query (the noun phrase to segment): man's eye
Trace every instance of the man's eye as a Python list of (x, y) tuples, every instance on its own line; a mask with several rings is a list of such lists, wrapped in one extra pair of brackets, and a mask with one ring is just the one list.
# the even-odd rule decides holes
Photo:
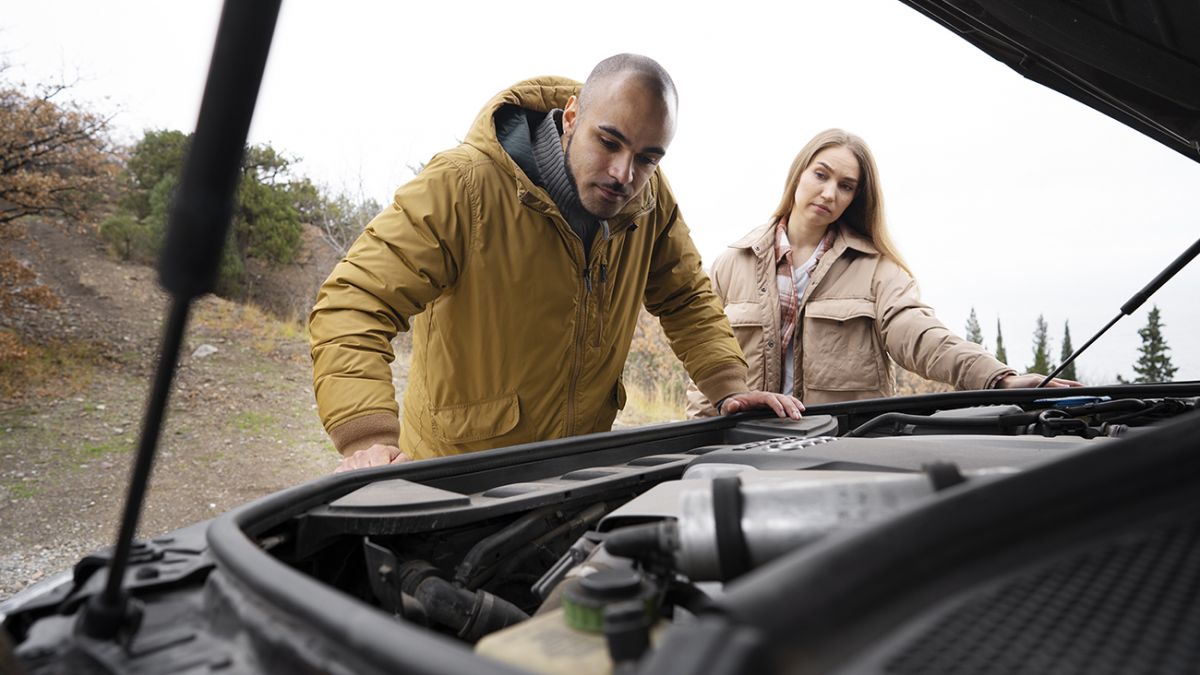
[(637, 156), (637, 161), (642, 164), (648, 166), (652, 166), (658, 163), (658, 158), (654, 156), (642, 155)]
[(605, 148), (611, 150), (615, 150), (619, 147), (617, 143), (609, 139), (601, 138), (600, 141)]

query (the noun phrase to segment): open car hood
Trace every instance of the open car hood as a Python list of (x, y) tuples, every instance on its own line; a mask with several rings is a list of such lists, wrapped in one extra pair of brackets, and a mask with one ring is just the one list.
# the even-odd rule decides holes
[(1083, 0), (901, 0), (1026, 77), (1073, 98), (1145, 134), (1192, 159), (1200, 162), (1200, 6), (1194, 3), (1129, 0), (1111, 0), (1102, 3)]
[[(196, 672), (253, 673), (609, 673), (736, 675), (749, 672), (866, 673), (997, 672), (1189, 672), (1200, 659), (1200, 504), (1200, 382), (1083, 387), (1064, 396), (1038, 389), (959, 392), (809, 406), (803, 420), (779, 420), (744, 414), (574, 437), (329, 476), (263, 498), (216, 519), (129, 546), (117, 575), (108, 550), (85, 558), (72, 571), (0, 604), (0, 671), (99, 673)], [(1100, 9), (1072, 0), (903, 0), (1017, 70), (1198, 160), (1200, 86), (1191, 27), (1200, 27), (1200, 8), (1111, 0)], [(221, 30), (215, 58), (227, 71), (206, 98), (216, 112), (243, 105), (207, 128), (216, 143), (192, 146), (237, 160), (258, 85), (235, 76), (251, 69), (235, 47), (269, 34), (275, 15), (250, 2), (228, 2), (244, 15)], [(163, 353), (177, 354), (189, 300), (212, 282), (196, 250), (219, 253), (225, 231), (213, 235), (210, 191), (195, 189), (195, 201), (178, 208), (197, 225), (169, 240), (163, 283), (177, 296)], [(164, 409), (172, 362), (165, 361), (153, 403)], [(96, 602), (115, 585), (120, 603)], [(255, 62), (261, 74), (267, 46), (260, 43)], [(151, 465), (138, 454), (143, 485)]]

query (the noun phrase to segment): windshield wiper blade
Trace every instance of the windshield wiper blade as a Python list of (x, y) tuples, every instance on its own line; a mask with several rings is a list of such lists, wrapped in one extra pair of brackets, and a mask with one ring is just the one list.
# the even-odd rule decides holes
[(1156, 276), (1151, 282), (1132, 297), (1120, 308), (1120, 313), (1116, 316), (1096, 334), (1072, 354), (1040, 383), (1036, 387), (1044, 387), (1048, 382), (1059, 374), (1094, 342), (1124, 316), (1130, 315), (1134, 312), (1163, 285), (1188, 264), (1200, 253), (1200, 238), (1193, 244), (1165, 269)]

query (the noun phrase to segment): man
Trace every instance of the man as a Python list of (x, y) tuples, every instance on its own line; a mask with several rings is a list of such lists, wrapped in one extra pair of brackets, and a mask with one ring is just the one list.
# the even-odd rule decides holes
[[(625, 399), (620, 379), (641, 304), (660, 319), (675, 352), (701, 390), (726, 413), (767, 406), (781, 416), (799, 417), (804, 407), (792, 396), (747, 391), (745, 363), (659, 165), (675, 132), (677, 96), (669, 75), (649, 57), (623, 54), (601, 61), (583, 85), (550, 76), (522, 82), (496, 96), (481, 112), (462, 145), (434, 157), (417, 178), (399, 189), (391, 206), (374, 219), (323, 285), (310, 320), (316, 398), (324, 424), (344, 459), (338, 471), (607, 430)], [(390, 372), (390, 339), (411, 322), (415, 334), (401, 427)]]

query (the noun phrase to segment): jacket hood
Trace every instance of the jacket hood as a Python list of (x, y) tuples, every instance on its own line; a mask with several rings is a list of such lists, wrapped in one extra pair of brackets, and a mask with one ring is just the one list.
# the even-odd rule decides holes
[(552, 76), (542, 76), (517, 83), (493, 97), (481, 110), (474, 121), (465, 141), (469, 145), (474, 146), (500, 165), (506, 167), (516, 176), (521, 172), (498, 141), (494, 117), (498, 110), (505, 105), (513, 105), (545, 114), (556, 108), (564, 108), (569, 98), (579, 92), (582, 83), (567, 78)]
[[(504, 106), (511, 105), (542, 113), (565, 107), (570, 97), (578, 93), (583, 84), (569, 78), (554, 76), (542, 76), (518, 82), (495, 96), (479, 112), (470, 129), (464, 143), (478, 149), (517, 180), (521, 190), (535, 194), (547, 205), (553, 205), (552, 201), (543, 189), (534, 185), (502, 146), (497, 136), (495, 114)], [(657, 180), (652, 179), (621, 211), (614, 220), (620, 220), (653, 207), (656, 199)], [(655, 177), (661, 179), (660, 171), (656, 170)]]

